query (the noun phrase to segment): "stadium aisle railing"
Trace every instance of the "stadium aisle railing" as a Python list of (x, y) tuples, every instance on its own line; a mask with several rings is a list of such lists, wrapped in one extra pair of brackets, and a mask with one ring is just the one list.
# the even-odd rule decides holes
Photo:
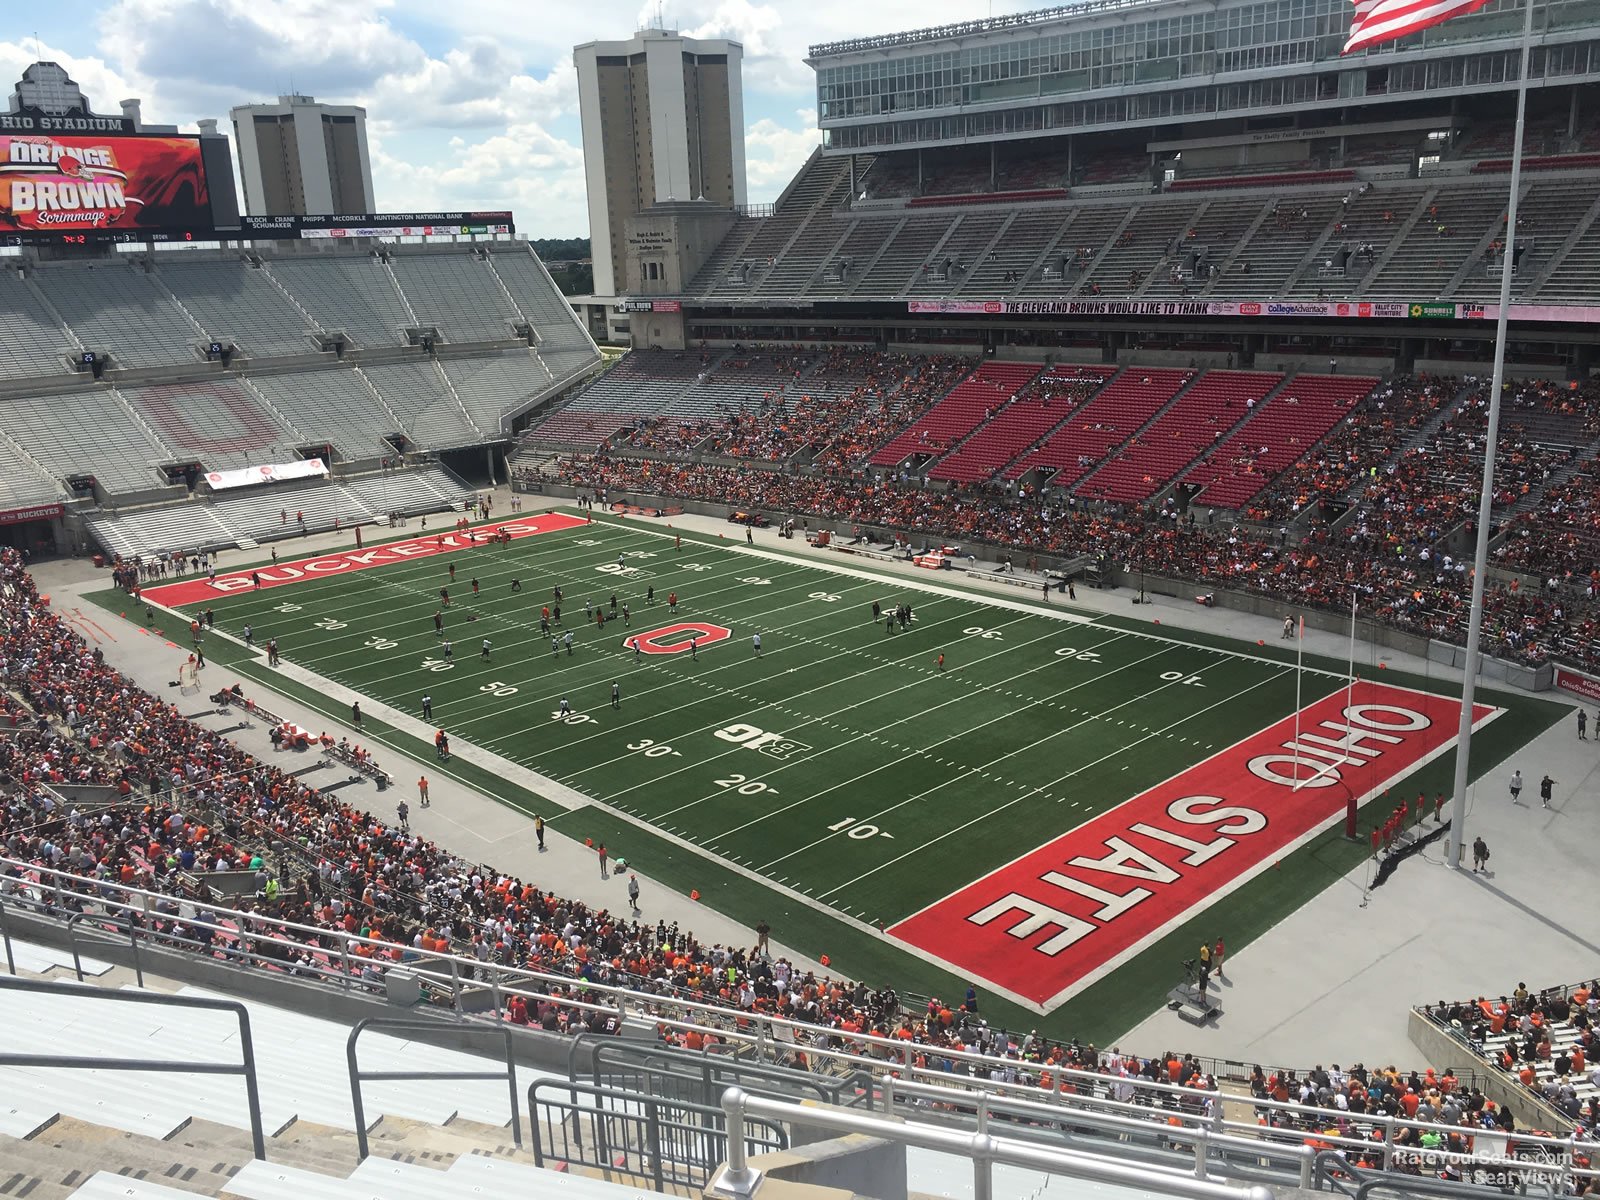
[[(138, 963), (141, 946), (197, 951), (244, 970), (280, 967), (286, 976), (328, 981), (348, 991), (383, 994), (387, 970), (401, 969), (419, 977), (442, 1020), (505, 1020), (513, 996), (615, 1020), (617, 1029), (645, 1027), (721, 1040), (762, 1060), (787, 1058), (812, 1071), (868, 1070), (888, 1105), (923, 1102), (946, 1111), (991, 1111), (1014, 1120), (1035, 1121), (1043, 1104), (1065, 1128), (1094, 1123), (1091, 1114), (1140, 1121), (1149, 1136), (1168, 1138), (1202, 1125), (1219, 1136), (1340, 1151), (1376, 1169), (1514, 1171), (1567, 1192), (1576, 1183), (1600, 1187), (1600, 1172), (1592, 1167), (1600, 1142), (1522, 1133), (1506, 1136), (1490, 1130), (1347, 1112), (1177, 1085), (1135, 1075), (1116, 1075), (833, 1028), (523, 968), (511, 968), (154, 892), (0, 857), (0, 935), (10, 947), (9, 912), (70, 921), (76, 931), (95, 929), (129, 945)], [(1414, 1145), (1419, 1130), (1446, 1139), (1452, 1134), (1469, 1139), (1464, 1152)], [(1230, 1120), (1223, 1109), (1233, 1099), (1251, 1105), (1254, 1121)], [(488, 991), (490, 1011), (468, 1014), (468, 994)], [(284, 952), (278, 960), (259, 953), (261, 946)], [(955, 1098), (920, 1089), (956, 1089)], [(293, 956), (314, 951), (309, 965)], [(1021, 1072), (1025, 1082), (1003, 1082)]]

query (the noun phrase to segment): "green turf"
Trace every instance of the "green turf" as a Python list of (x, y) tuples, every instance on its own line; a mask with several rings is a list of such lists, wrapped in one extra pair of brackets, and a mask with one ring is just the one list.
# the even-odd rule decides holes
[[(219, 628), (236, 635), (251, 622), (258, 644), (275, 635), (285, 659), (413, 715), (425, 690), (449, 734), (607, 803), (554, 818), (566, 833), (600, 839), (655, 877), (751, 924), (765, 916), (801, 951), (829, 956), (846, 972), (921, 992), (950, 991), (955, 982), (874, 932), (1293, 711), (1295, 675), (1282, 650), (1163, 630), (1132, 617), (1077, 624), (1034, 610), (1035, 596), (927, 595), (889, 577), (841, 575), (792, 556), (751, 556), (738, 540), (687, 539), (682, 548), (638, 525), (602, 521), (588, 527), (214, 600)], [(996, 1005), (1003, 1020), (1104, 1040), (1154, 1008), (1170, 983), (1171, 963), (1220, 926), (1238, 948), (1364, 855), (1330, 833), (1218, 903), (1201, 918), (1045, 1018)], [(1561, 716), (1561, 706), (1496, 695), (1509, 712), (1477, 736), (1476, 775)], [(677, 620), (714, 621), (734, 635), (691, 656), (633, 656), (624, 639)], [(463, 780), (510, 804), (552, 812), (550, 802), (457, 759)], [(557, 583), (575, 652), (552, 651), (537, 622)], [(1341, 687), (1343, 665), (1309, 659), (1303, 703)], [(914, 605), (912, 629), (891, 634), (869, 617), (872, 601)], [(585, 622), (585, 599), (609, 609), (613, 592), (634, 609), (631, 625)], [(456, 654), (447, 663), (431, 623), (441, 585), (452, 591), (446, 626)], [(737, 727), (779, 735), (778, 756), (731, 741)], [(380, 725), (369, 740), (432, 755), (407, 734)], [(1414, 780), (1431, 791), (1448, 785), (1449, 755)], [(349, 712), (343, 702), (301, 688), (299, 696), (335, 718)], [(238, 670), (281, 686), (280, 676), (245, 661)], [(675, 590), (683, 601), (675, 618), (664, 601)], [(611, 708), (611, 683), (622, 687), (621, 709)], [(755, 657), (749, 635), (761, 632), (764, 654)], [(1392, 683), (1426, 686), (1395, 671)], [(563, 696), (574, 713), (557, 718)]]

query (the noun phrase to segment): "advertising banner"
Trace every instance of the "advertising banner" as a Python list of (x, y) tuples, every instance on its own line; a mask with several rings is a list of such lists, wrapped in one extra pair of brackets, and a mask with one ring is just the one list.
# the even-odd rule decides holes
[[(1499, 305), (1475, 303), (1377, 301), (1325, 301), (1273, 300), (1245, 301), (1080, 299), (1027, 301), (987, 300), (915, 300), (907, 302), (907, 311), (913, 314), (1150, 317), (1297, 318), (1451, 320), (1495, 320)], [(1524, 322), (1600, 324), (1600, 306), (1512, 304), (1509, 319)]]
[(320, 457), (283, 464), (268, 464), (239, 469), (206, 472), (203, 480), (214, 490), (219, 491), (248, 486), (314, 477), (326, 476), (328, 472), (324, 462)]
[(1600, 681), (1590, 675), (1562, 666), (1555, 666), (1553, 680), (1554, 687), (1591, 702), (1600, 703)]
[(247, 215), (240, 219), (240, 236), (250, 239), (316, 239), (362, 237), (448, 236), (500, 234), (515, 233), (513, 214), (507, 210), (464, 211), (376, 214)]
[(0, 232), (67, 234), (142, 228), (210, 228), (210, 201), (199, 138), (176, 136), (49, 136), (0, 133)]
[(1283, 318), (1288, 317), (1378, 318), (1406, 318), (1410, 306), (1403, 302), (1339, 301), (1234, 301), (1110, 300), (1088, 299), (1080, 300), (1010, 301), (931, 300), (907, 302), (910, 313), (1071, 316), (1207, 317)]
[(59, 503), (49, 503), (8, 510), (0, 511), (0, 525), (5, 525), (58, 517), (64, 513), (64, 506)]

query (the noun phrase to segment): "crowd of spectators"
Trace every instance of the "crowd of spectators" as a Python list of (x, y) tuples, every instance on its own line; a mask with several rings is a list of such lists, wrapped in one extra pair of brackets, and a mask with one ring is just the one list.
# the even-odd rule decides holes
[(1546, 489), (1537, 510), (1521, 513), (1508, 525), (1506, 541), (1496, 550), (1496, 562), (1502, 567), (1536, 575), (1550, 582), (1580, 586), (1586, 596), (1593, 598), (1600, 583), (1600, 499), (1600, 470), (1593, 461), (1586, 462), (1562, 483)]
[[(330, 966), (321, 938), (290, 946), (260, 938), (255, 928), (223, 927), (208, 911), (199, 885), (210, 871), (258, 872), (259, 886), (241, 903), (252, 913), (380, 942), (355, 966), (365, 981), (378, 985), (384, 968), (415, 950), (447, 950), (486, 963), (573, 976), (567, 996), (585, 1000), (585, 983), (621, 984), (835, 1025), (853, 1013), (885, 1011), (890, 1005), (857, 984), (808, 973), (745, 948), (706, 945), (675, 925), (641, 923), (551, 894), (488, 866), (467, 862), (394, 820), (374, 815), (301, 783), (288, 767), (257, 759), (220, 733), (206, 729), (111, 667), (42, 601), (16, 550), (0, 548), (0, 720), (11, 728), (0, 740), (0, 841), (6, 858), (170, 895), (174, 902), (150, 916), (156, 930), (253, 965), (310, 973)], [(520, 1016), (553, 1029), (604, 1027), (607, 1019), (556, 999)], [(83, 812), (52, 799), (48, 784), (94, 784), (115, 789), (120, 800)], [(0, 887), (13, 894), (28, 887), (18, 868), (7, 868)], [(178, 899), (202, 902), (194, 917), (179, 918)]]
[(1516, 1077), (1521, 1085), (1574, 1123), (1590, 1130), (1600, 1129), (1600, 1037), (1595, 1030), (1600, 1021), (1600, 979), (1567, 988), (1549, 988), (1533, 993), (1521, 982), (1511, 995), (1455, 1003), (1441, 1002), (1423, 1008), (1423, 1015), (1465, 1042), (1477, 1056), (1503, 1072)]
[[(1289, 604), (1345, 610), (1354, 592), (1362, 611), (1414, 634), (1459, 642), (1464, 636), (1472, 582), (1468, 555), (1486, 438), (1487, 380), (1425, 375), (1390, 379), (1309, 453), (1291, 465), (1236, 518), (1185, 511), (1171, 500), (1159, 508), (1105, 504), (1033, 485), (1030, 475), (1014, 486), (992, 481), (939, 491), (915, 475), (869, 472), (864, 461), (940, 396), (969, 365), (968, 361), (840, 350), (814, 374), (867, 372), (858, 386), (802, 408), (759, 409), (715, 441), (724, 452), (751, 459), (749, 466), (697, 466), (629, 458), (625, 450), (549, 463), (549, 476), (582, 490), (712, 501), (840, 522), (904, 537), (989, 544), (1001, 553), (1076, 558), (1270, 596)], [(1600, 437), (1600, 388), (1540, 381), (1508, 383), (1501, 428), (1494, 510), (1511, 535), (1498, 549), (1497, 566), (1536, 576), (1496, 575), (1485, 588), (1485, 635), (1492, 654), (1536, 665), (1558, 655), (1600, 667), (1595, 611), (1600, 574), (1584, 552), (1600, 538), (1600, 478), (1586, 468), (1567, 478), (1576, 449)], [(1023, 391), (1070, 411), (1097, 390), (1098, 381), (1043, 374)], [(809, 468), (779, 472), (767, 468), (807, 445), (819, 448)]]
[(1250, 520), (1273, 523), (1288, 520), (1315, 508), (1320, 502), (1341, 500), (1363, 480), (1373, 478), (1408, 440), (1417, 434), (1439, 410), (1455, 399), (1463, 383), (1457, 378), (1425, 376), (1393, 378), (1352, 412), (1313, 450), (1281, 473), (1271, 488), (1258, 496), (1245, 513)]
[[(545, 988), (550, 999), (508, 1004), (506, 1019), (556, 1032), (616, 1032), (619, 1024), (590, 984), (615, 984), (699, 999), (738, 1013), (781, 1015), (816, 1026), (815, 1042), (795, 1044), (797, 1063), (814, 1047), (866, 1050), (853, 1036), (866, 1033), (903, 1042), (917, 1067), (958, 1074), (971, 1071), (951, 1051), (991, 1055), (990, 1083), (1079, 1093), (1207, 1116), (1219, 1081), (1196, 1057), (1168, 1052), (1146, 1059), (1077, 1042), (1013, 1035), (983, 1021), (975, 989), (960, 1004), (933, 999), (910, 1011), (893, 991), (806, 972), (754, 949), (705, 944), (675, 925), (642, 923), (550, 893), (482, 864), (471, 864), (405, 827), (303, 785), (291, 771), (247, 753), (222, 733), (203, 728), (111, 667), (56, 615), (13, 549), (0, 550), (0, 723), (10, 727), (0, 742), (0, 839), (6, 859), (143, 889), (165, 897), (138, 918), (157, 937), (246, 967), (316, 977), (340, 968), (333, 941), (340, 932), (372, 940), (350, 967), (362, 985), (381, 990), (385, 969), (416, 951), (451, 951), (479, 962), (570, 976), (572, 984)], [(1350, 1157), (1372, 1167), (1381, 1162), (1382, 1129), (1363, 1118), (1399, 1115), (1419, 1123), (1401, 1132), (1401, 1147), (1468, 1150), (1472, 1128), (1513, 1129), (1512, 1117), (1454, 1079), (1334, 1067), (1331, 1072), (1254, 1071), (1251, 1084), (1257, 1098), (1291, 1101), (1323, 1110), (1326, 1116), (1260, 1108), (1260, 1125), (1294, 1140), (1338, 1134), (1374, 1147)], [(1582, 1026), (1578, 1048), (1555, 1047), (1535, 1028), (1557, 1018), (1551, 1001), (1518, 996), (1527, 1059), (1554, 1059), (1558, 1078), (1584, 1069), (1579, 1055), (1590, 1054), (1599, 985), (1560, 1015)], [(224, 921), (212, 908), (203, 882), (214, 872), (253, 874), (253, 893), (234, 903), (246, 917)], [(0, 892), (73, 908), (88, 908), (95, 895), (35, 888), (27, 867), (6, 866)], [(116, 800), (82, 810), (57, 800), (49, 785), (96, 784), (115, 790)], [(1577, 1107), (1559, 1084), (1542, 1090), (1580, 1126), (1596, 1120), (1598, 1101)], [(661, 1029), (662, 1039), (698, 1049), (706, 1036)], [(286, 934), (266, 917), (326, 931), (324, 936)], [(1426, 1130), (1428, 1119), (1461, 1127), (1461, 1133)], [(1163, 1092), (1156, 1084), (1182, 1085), (1202, 1095)], [(1428, 1168), (1426, 1157), (1405, 1160), (1413, 1171)]]

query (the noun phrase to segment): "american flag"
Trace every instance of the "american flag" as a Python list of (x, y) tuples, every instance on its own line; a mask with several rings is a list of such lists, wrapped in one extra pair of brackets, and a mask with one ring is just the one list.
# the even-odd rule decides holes
[(1355, 13), (1342, 54), (1346, 54), (1396, 39), (1441, 23), (1451, 18), (1474, 12), (1483, 7), (1489, 0), (1355, 0)]

